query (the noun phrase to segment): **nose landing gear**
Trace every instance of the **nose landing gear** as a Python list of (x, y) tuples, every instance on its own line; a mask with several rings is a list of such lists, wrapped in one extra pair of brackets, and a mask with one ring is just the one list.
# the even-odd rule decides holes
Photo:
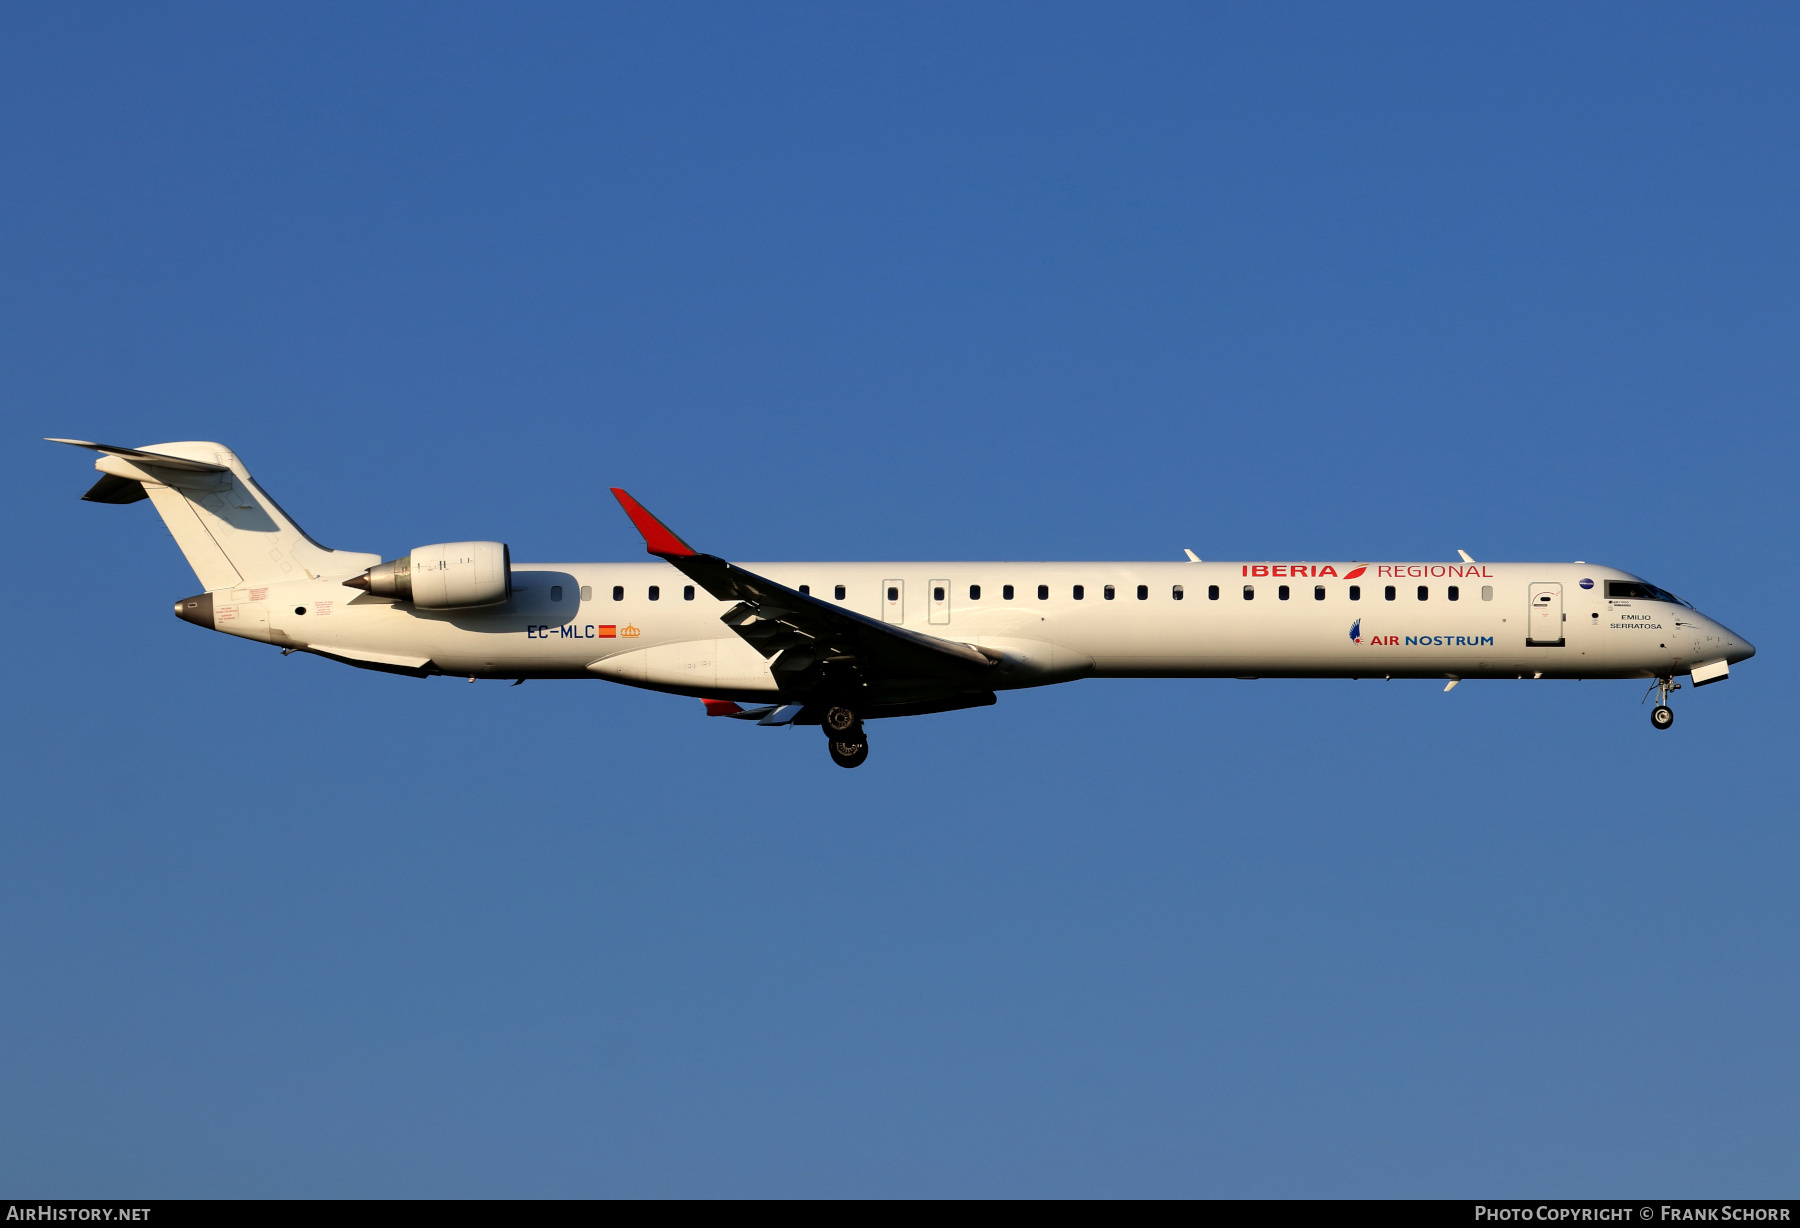
[[(1674, 714), (1667, 701), (1671, 692), (1680, 689), (1680, 685), (1675, 683), (1672, 676), (1661, 676), (1650, 689), (1659, 693), (1659, 702), (1652, 710), (1652, 723), (1657, 730), (1668, 730), (1674, 722)], [(1649, 692), (1646, 692), (1645, 699), (1649, 698)]]
[(858, 767), (868, 758), (868, 745), (861, 721), (852, 709), (842, 706), (831, 706), (824, 715), (821, 723), (828, 740), (828, 749), (833, 762), (846, 769)]

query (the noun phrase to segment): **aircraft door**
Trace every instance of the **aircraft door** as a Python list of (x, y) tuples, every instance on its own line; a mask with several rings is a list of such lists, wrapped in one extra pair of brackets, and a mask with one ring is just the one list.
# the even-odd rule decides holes
[(902, 624), (904, 617), (904, 581), (899, 579), (887, 579), (882, 582), (882, 616), (885, 621), (892, 624)]
[(946, 579), (929, 580), (929, 622), (934, 625), (947, 625), (950, 621), (950, 581)]
[(1561, 583), (1533, 583), (1529, 586), (1528, 647), (1561, 647), (1565, 645), (1564, 619)]

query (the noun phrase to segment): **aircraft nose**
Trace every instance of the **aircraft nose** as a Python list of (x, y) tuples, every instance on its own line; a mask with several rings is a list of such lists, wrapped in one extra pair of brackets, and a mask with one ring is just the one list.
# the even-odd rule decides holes
[(1730, 665), (1754, 657), (1756, 649), (1745, 637), (1714, 621), (1713, 625), (1723, 644), (1725, 658)]

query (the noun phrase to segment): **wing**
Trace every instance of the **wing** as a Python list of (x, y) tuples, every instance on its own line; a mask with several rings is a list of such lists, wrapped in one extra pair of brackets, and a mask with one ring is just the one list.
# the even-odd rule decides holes
[(736, 603), (720, 619), (771, 662), (771, 670), (784, 687), (802, 690), (830, 684), (837, 675), (859, 676), (864, 683), (947, 684), (951, 689), (990, 686), (983, 676), (997, 660), (970, 646), (888, 624), (788, 588), (710, 554), (696, 552), (623, 490), (613, 487), (612, 492), (645, 539), (647, 551), (670, 562), (716, 599)]

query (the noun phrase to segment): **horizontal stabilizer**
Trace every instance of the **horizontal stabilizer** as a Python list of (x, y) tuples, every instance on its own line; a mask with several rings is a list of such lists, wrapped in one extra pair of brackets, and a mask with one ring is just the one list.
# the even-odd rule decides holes
[(49, 441), (87, 449), (140, 463), (151, 464), (166, 468), (198, 472), (230, 473), (229, 466), (211, 463), (144, 450), (79, 440), (44, 437)]
[(128, 504), (144, 500), (149, 497), (141, 482), (108, 474), (103, 476), (81, 497), (86, 501), (109, 504)]

